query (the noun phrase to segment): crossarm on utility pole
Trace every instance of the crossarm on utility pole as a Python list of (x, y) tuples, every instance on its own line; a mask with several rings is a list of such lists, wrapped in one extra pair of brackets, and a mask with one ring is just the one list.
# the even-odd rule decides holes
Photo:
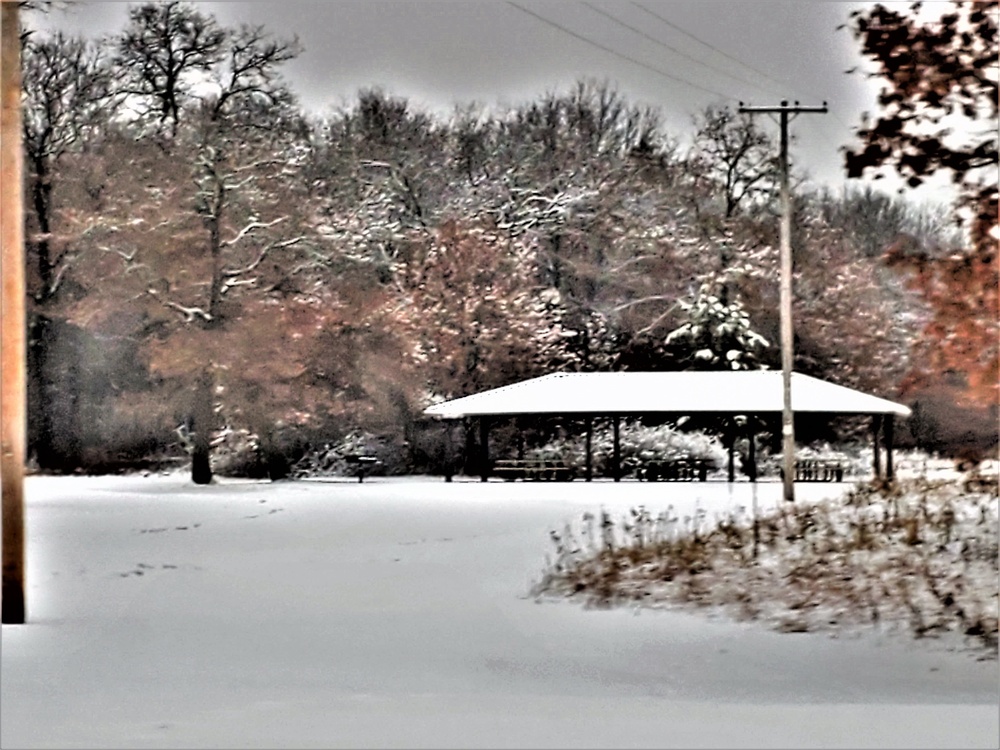
[(795, 445), (791, 385), (794, 360), (794, 335), (792, 317), (792, 278), (793, 270), (791, 246), (791, 226), (792, 216), (788, 161), (788, 126), (790, 113), (824, 113), (828, 112), (826, 102), (821, 106), (801, 106), (797, 101), (792, 105), (783, 100), (778, 107), (749, 107), (740, 102), (739, 113), (778, 113), (780, 117), (780, 187), (782, 210), (780, 233), (780, 325), (783, 395), (782, 426), (783, 473), (783, 496), (786, 501), (794, 501), (794, 462)]

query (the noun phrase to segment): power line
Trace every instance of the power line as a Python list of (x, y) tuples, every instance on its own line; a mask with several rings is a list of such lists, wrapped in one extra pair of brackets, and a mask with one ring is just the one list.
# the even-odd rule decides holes
[(711, 44), (703, 40), (671, 21), (646, 7), (640, 3), (633, 0), (632, 4), (663, 23), (685, 35), (702, 45), (722, 55), (733, 62), (757, 74), (770, 81), (774, 84), (781, 87), (786, 88), (787, 84), (780, 82), (769, 75), (755, 68)]
[(597, 13), (636, 34), (645, 38), (666, 49), (709, 70), (725, 75), (741, 83), (772, 93), (781, 93), (770, 87), (763, 87), (758, 84), (711, 65), (688, 54), (625, 22), (602, 9), (597, 7), (589, 2), (585, 1), (581, 3), (596, 13)]
[[(694, 83), (683, 78), (666, 72), (662, 70), (607, 46), (563, 26), (522, 6), (511, 0), (506, 0), (507, 4), (519, 11), (578, 40), (607, 53), (645, 69), (658, 75), (706, 93), (731, 101), (736, 101), (735, 97), (720, 92)], [(779, 85), (784, 85), (774, 79), (707, 43), (703, 42), (693, 35), (678, 27), (637, 3), (632, 3), (635, 5), (704, 45), (716, 51), (740, 65)], [(821, 125), (821, 137), (836, 148), (840, 148), (837, 144), (833, 143)], [(836, 118), (846, 127), (845, 123), (838, 117)]]
[(613, 49), (563, 26), (528, 9), (510, 0), (506, 0), (508, 4), (516, 9), (585, 43), (600, 49), (605, 52), (632, 63), (663, 77), (701, 91), (724, 99), (733, 100), (732, 96), (713, 90), (666, 72), (630, 56)]
[[(744, 68), (783, 88), (787, 89), (788, 85), (759, 70), (710, 43), (705, 41), (673, 22), (641, 4), (633, 0), (631, 4), (663, 23), (688, 37), (707, 48), (721, 55)], [(845, 122), (835, 111), (831, 110), (833, 116), (847, 131), (853, 131), (852, 127)], [(801, 92), (796, 86), (792, 86), (793, 90)], [(775, 90), (771, 89), (772, 93), (777, 93)]]

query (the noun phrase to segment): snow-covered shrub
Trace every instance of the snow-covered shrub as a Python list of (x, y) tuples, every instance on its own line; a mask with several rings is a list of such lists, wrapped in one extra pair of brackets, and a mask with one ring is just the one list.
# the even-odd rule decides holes
[(758, 370), (763, 352), (769, 345), (769, 341), (752, 329), (750, 317), (740, 302), (723, 303), (719, 296), (713, 293), (710, 285), (704, 283), (693, 300), (677, 300), (685, 322), (666, 336), (665, 343), (674, 353), (675, 361), (685, 369), (708, 370)]
[[(727, 453), (718, 438), (702, 431), (684, 431), (669, 425), (646, 426), (640, 423), (623, 421), (620, 428), (620, 452), (621, 470), (623, 477), (632, 474), (645, 463), (652, 460), (669, 460), (681, 458), (696, 458), (710, 461), (715, 470), (726, 466)], [(581, 468), (585, 463), (585, 435), (575, 433), (551, 441), (542, 446), (526, 449), (525, 456), (530, 458), (567, 460)], [(592, 437), (592, 458), (594, 471), (597, 475), (610, 473), (613, 454), (613, 429), (609, 424), (595, 425)]]
[(836, 500), (785, 505), (754, 518), (743, 509), (710, 521), (704, 511), (680, 518), (671, 507), (655, 516), (640, 506), (618, 522), (602, 511), (600, 519), (586, 513), (579, 530), (571, 525), (550, 535), (555, 549), (532, 593), (537, 596), (571, 596), (599, 606), (638, 601), (646, 605), (689, 605), (722, 607), (741, 619), (764, 620), (780, 630), (797, 632), (864, 626), (907, 630), (918, 638), (956, 632), (975, 645), (977, 653), (996, 659), (998, 644), (998, 514), (996, 491), (969, 492), (965, 482), (912, 479), (895, 484), (859, 484)]
[(259, 438), (248, 429), (234, 429), (227, 427), (215, 433), (211, 444), (212, 448), (211, 459), (213, 472), (223, 476), (257, 478), (266, 475), (261, 466)]
[(290, 467), (301, 455), (303, 442), (300, 436), (289, 430), (275, 430), (265, 442), (258, 434), (245, 428), (234, 429), (227, 426), (213, 434), (211, 459), (213, 471), (222, 476), (258, 479), (267, 478), (275, 480), (288, 478)]
[(291, 468), (290, 478), (300, 478), (330, 476), (357, 476), (358, 465), (348, 460), (348, 456), (367, 456), (376, 458), (376, 464), (365, 465), (365, 475), (389, 475), (403, 473), (405, 469), (405, 463), (400, 446), (391, 439), (358, 430), (354, 430), (336, 441), (306, 450), (300, 459)]

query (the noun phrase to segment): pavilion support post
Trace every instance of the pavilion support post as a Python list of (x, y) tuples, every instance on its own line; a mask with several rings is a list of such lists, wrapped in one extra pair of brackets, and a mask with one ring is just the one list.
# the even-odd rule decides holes
[(481, 481), (485, 482), (489, 479), (490, 469), (489, 442), (490, 417), (486, 416), (480, 416), (479, 421), (480, 466)]
[(885, 416), (884, 421), (884, 435), (886, 455), (885, 467), (886, 475), (886, 479), (890, 482), (894, 481), (893, 442), (894, 444), (894, 415), (890, 413)]
[(727, 422), (726, 433), (726, 440), (728, 453), (727, 468), (727, 475), (729, 484), (735, 482), (735, 455), (736, 433), (735, 418), (729, 418)]
[(444, 419), (442, 422), (445, 428), (444, 445), (444, 460), (445, 482), (452, 482), (454, 471), (454, 457), (453, 438), (452, 434), (453, 426), (452, 422)]
[(882, 424), (882, 415), (876, 413), (872, 418), (873, 454), (873, 473), (876, 480), (882, 477), (880, 442), (880, 436)]
[(620, 417), (616, 415), (613, 419), (613, 464), (612, 468), (614, 481), (619, 482), (621, 478), (620, 451)]
[(476, 428), (474, 418), (468, 417), (462, 417), (462, 430), (464, 445), (464, 452), (462, 458), (462, 472), (468, 476), (474, 476), (479, 468), (478, 456), (479, 454), (476, 435)]
[(592, 441), (593, 439), (593, 421), (592, 417), (588, 415), (585, 419), (585, 481), (591, 482), (593, 477)]
[(757, 482), (756, 443), (755, 421), (753, 417), (748, 417), (747, 423), (748, 433), (747, 437), (748, 441), (748, 461), (747, 472), (751, 482)]
[(514, 417), (514, 424), (516, 435), (517, 457), (520, 461), (524, 459), (525, 442), (524, 439), (524, 427), (522, 418), (519, 416)]

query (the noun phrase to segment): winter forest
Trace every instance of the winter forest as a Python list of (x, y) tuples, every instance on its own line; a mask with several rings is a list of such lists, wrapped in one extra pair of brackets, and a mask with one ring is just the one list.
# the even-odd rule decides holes
[[(320, 115), (301, 109), (281, 71), (300, 51), (296, 40), (276, 38), (263, 28), (223, 26), (193, 5), (171, 2), (133, 6), (119, 34), (100, 41), (31, 31), (27, 13), (23, 58), (26, 237), (29, 296), (29, 461), (37, 471), (95, 473), (190, 464), (196, 483), (213, 475), (283, 478), (310, 452), (356, 440), (379, 445), (385, 472), (445, 473), (442, 430), (419, 416), (429, 404), (556, 371), (778, 368), (778, 143), (772, 124), (720, 105), (693, 114), (689, 133), (667, 132), (654, 108), (633, 104), (609, 82), (589, 79), (510, 108), (459, 107), (447, 118), (423, 112), (385, 90), (362, 89), (348, 106)], [(912, 405), (899, 442), (951, 457), (978, 460), (996, 445), (996, 244), (984, 222), (996, 223), (996, 134), (984, 137), (980, 156), (994, 165), (992, 184), (962, 198), (983, 215), (958, 224), (955, 206), (918, 203), (860, 182), (843, 190), (809, 188), (794, 164), (795, 370)], [(845, 176), (891, 159), (878, 139), (897, 135), (879, 123), (846, 145)], [(936, 164), (930, 148), (905, 153), (899, 171), (915, 180), (942, 165), (965, 175), (968, 163)], [(840, 422), (796, 425), (801, 440), (847, 441), (861, 428)], [(980, 97), (996, 108), (996, 82), (970, 87), (967, 117), (982, 117)], [(853, 18), (858, 43), (875, 59), (879, 51), (864, 17)], [(454, 441), (459, 460), (470, 460), (471, 430)]]

